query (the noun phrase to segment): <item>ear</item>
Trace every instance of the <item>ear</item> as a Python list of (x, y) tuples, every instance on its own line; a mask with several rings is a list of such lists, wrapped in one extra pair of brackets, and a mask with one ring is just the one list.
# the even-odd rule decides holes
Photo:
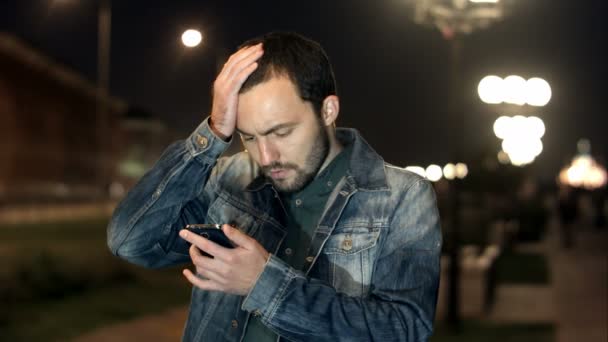
[(321, 110), (321, 117), (323, 121), (325, 126), (329, 126), (334, 124), (338, 116), (340, 108), (339, 102), (339, 98), (335, 95), (330, 95), (325, 98)]

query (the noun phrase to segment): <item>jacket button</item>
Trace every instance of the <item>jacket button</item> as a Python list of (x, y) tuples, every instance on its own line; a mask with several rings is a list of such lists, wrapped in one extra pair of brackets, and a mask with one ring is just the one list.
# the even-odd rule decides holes
[(256, 310), (253, 312), (253, 316), (258, 317), (262, 316), (261, 315), (261, 314), (260, 310)]
[(204, 149), (205, 148), (207, 147), (208, 143), (208, 138), (204, 136), (200, 135), (197, 136), (197, 141), (200, 147)]
[(314, 260), (314, 257), (312, 256), (307, 256), (305, 260), (310, 263)]
[(349, 238), (348, 238), (344, 240), (342, 244), (342, 249), (346, 251), (348, 251), (352, 249), (352, 240)]
[(232, 328), (237, 328), (238, 326), (238, 321), (236, 320), (232, 320), (231, 323)]

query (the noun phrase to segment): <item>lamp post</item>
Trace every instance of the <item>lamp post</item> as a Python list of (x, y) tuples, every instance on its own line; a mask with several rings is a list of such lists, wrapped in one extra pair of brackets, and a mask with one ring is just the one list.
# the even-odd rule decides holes
[[(414, 9), (414, 21), (419, 24), (432, 26), (438, 29), (444, 38), (450, 42), (451, 48), (451, 84), (452, 90), (449, 102), (454, 117), (452, 121), (456, 126), (453, 131), (460, 135), (464, 130), (464, 123), (462, 109), (462, 95), (457, 91), (461, 82), (461, 67), (462, 35), (471, 33), (475, 30), (488, 27), (492, 22), (500, 20), (504, 17), (508, 0), (409, 0)], [(459, 263), (460, 227), (460, 180), (450, 181), (451, 193), (449, 204), (450, 232), (447, 247), (450, 259), (447, 308), (447, 323), (454, 330), (458, 330), (460, 326), (460, 267)], [(462, 160), (463, 148), (459, 142), (461, 137), (454, 137), (453, 141), (456, 145), (456, 160)]]
[(106, 184), (108, 180), (109, 173), (110, 157), (110, 149), (103, 143), (114, 141), (108, 137), (111, 133), (109, 128), (110, 118), (108, 103), (110, 72), (111, 21), (111, 0), (100, 0), (98, 12), (98, 61), (97, 74), (98, 88), (96, 100), (96, 113), (98, 156), (99, 166), (97, 174), (98, 183), (102, 188), (102, 196), (106, 195)]

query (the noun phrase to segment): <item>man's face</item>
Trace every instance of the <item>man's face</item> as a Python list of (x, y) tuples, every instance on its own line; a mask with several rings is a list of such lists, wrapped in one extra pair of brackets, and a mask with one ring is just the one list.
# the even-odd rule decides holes
[(305, 102), (300, 98), (294, 84), (286, 77), (275, 77), (267, 81), (257, 85), (239, 96), (238, 104), (237, 129), (241, 136), (245, 147), (254, 161), (258, 163), (266, 177), (270, 179), (277, 190), (281, 192), (293, 192), (301, 190), (315, 177), (326, 158), (329, 148), (328, 136), (325, 127), (309, 102)]

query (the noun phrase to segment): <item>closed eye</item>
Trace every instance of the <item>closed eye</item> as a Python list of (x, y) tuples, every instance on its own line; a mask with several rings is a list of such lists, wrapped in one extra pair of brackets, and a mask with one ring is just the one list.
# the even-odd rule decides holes
[(285, 137), (292, 133), (293, 132), (293, 128), (291, 128), (289, 129), (278, 130), (273, 133), (278, 137)]
[(250, 142), (254, 140), (254, 136), (242, 135), (241, 133), (241, 139), (245, 142)]

